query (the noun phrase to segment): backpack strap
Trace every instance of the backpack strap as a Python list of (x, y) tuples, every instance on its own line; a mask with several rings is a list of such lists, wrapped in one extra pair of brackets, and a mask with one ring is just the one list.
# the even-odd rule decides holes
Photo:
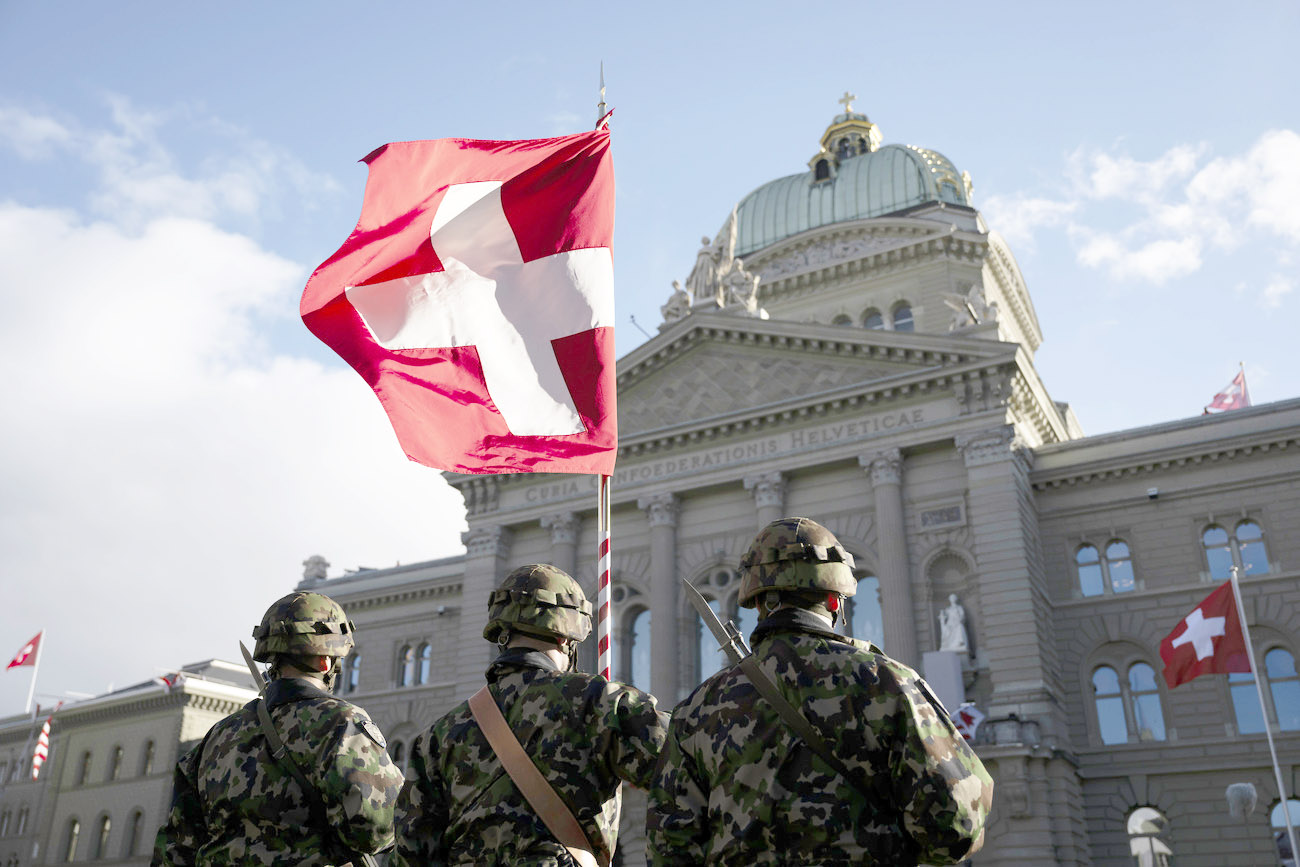
[(593, 847), (572, 811), (548, 782), (525, 751), (514, 734), (486, 685), (469, 699), (469, 710), (513, 782), (537, 815), (580, 867), (608, 867), (608, 862), (596, 857)]
[[(280, 768), (290, 774), (302, 790), (307, 801), (312, 825), (321, 832), (324, 840), (328, 841), (333, 840), (341, 846), (342, 842), (337, 836), (336, 830), (327, 821), (325, 808), (318, 790), (306, 777), (290, 755), (272, 720), (264, 697), (259, 697), (255, 702), (261, 729), (270, 746), (272, 757)], [(362, 852), (355, 860), (366, 867), (376, 867), (377, 863), (372, 855)]]

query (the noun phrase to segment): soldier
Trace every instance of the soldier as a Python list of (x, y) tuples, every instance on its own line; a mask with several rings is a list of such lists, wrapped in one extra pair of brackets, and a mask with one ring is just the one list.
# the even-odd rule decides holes
[[(383, 735), (363, 709), (330, 694), (338, 675), (340, 661), (353, 645), (354, 626), (335, 601), (319, 593), (296, 592), (272, 604), (255, 630), (254, 659), (269, 663), (267, 693), (216, 724), (198, 745), (176, 763), (171, 810), (156, 839), (152, 865), (259, 864), (332, 865), (345, 863), (391, 846), (393, 806), (402, 786), (402, 773), (387, 756)], [(259, 704), (265, 700), (275, 737), (269, 740), (260, 717)], [(285, 744), (285, 754), (278, 758), (273, 752), (276, 737)]]
[[(482, 635), (502, 648), (487, 670), (487, 692), (534, 766), (575, 817), (598, 863), (608, 865), (615, 849), (620, 810), (619, 780), (647, 788), (669, 724), (667, 715), (657, 710), (655, 697), (632, 687), (573, 670), (577, 646), (591, 631), (591, 607), (576, 580), (552, 565), (528, 565), (512, 571), (489, 599), (489, 621)], [(407, 781), (397, 804), (397, 852), (393, 864), (426, 865), (571, 865), (575, 861), (522, 795), (475, 720), (471, 698), (444, 716), (417, 739), (410, 755)]]
[(880, 865), (953, 864), (981, 848), (993, 782), (920, 676), (867, 642), (850, 639), (833, 631), (847, 597), (856, 593), (851, 556), (827, 529), (807, 518), (786, 518), (764, 527), (741, 560), (740, 605), (759, 608), (760, 622), (751, 635), (755, 659), (770, 680), (811, 725), (848, 779), (812, 751), (759, 693), (737, 664), (710, 677), (673, 711), (669, 736), (650, 796), (647, 828), (651, 865), (867, 864)]

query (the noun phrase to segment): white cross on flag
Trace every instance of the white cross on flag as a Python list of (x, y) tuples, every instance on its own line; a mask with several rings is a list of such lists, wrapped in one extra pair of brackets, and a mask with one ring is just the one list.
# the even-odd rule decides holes
[(1171, 689), (1202, 674), (1213, 673), (1251, 672), (1231, 582), (1224, 583), (1187, 615), (1161, 643), (1159, 651), (1164, 664), (1163, 674)]
[(1250, 407), (1251, 401), (1246, 383), (1243, 369), (1235, 376), (1230, 384), (1212, 398), (1211, 403), (1204, 408), (1204, 414), (1208, 414), (1225, 411)]
[(612, 245), (614, 186), (608, 131), (601, 130), (551, 139), (506, 142), (451, 139), (386, 144), (365, 158), (370, 170), (360, 220), (345, 244), (311, 276), (302, 297), (301, 314), (308, 328), (354, 367), (376, 392), (408, 457), (422, 464), (465, 473), (536, 472), (612, 473), (617, 443), (614, 370)]

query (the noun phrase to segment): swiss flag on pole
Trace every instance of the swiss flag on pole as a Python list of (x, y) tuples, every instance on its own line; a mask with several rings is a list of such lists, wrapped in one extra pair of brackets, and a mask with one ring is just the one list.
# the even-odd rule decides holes
[(16, 667), (27, 665), (35, 665), (36, 654), (43, 634), (43, 629), (19, 650), (6, 668), (9, 669)]
[(1251, 407), (1251, 403), (1243, 369), (1242, 368), (1225, 389), (1214, 396), (1211, 403), (1204, 408), (1204, 414)]
[(355, 368), (376, 392), (408, 457), (428, 466), (468, 473), (537, 472), (612, 473), (617, 443), (614, 369), (612, 242), (614, 210), (614, 182), (608, 130), (600, 130), (556, 138), (524, 141), (435, 140), (386, 144), (365, 158), (369, 174), (359, 223), (342, 247), (312, 274), (300, 304), (306, 326)]
[(1203, 674), (1216, 673), (1250, 672), (1251, 667), (1234, 598), (1232, 581), (1223, 584), (1188, 614), (1161, 643), (1159, 651), (1164, 664), (1163, 674), (1169, 687), (1173, 688)]

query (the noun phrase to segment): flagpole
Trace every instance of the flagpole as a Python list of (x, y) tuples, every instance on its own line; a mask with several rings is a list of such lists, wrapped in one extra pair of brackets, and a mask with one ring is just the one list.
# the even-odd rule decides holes
[(46, 642), (45, 630), (43, 628), (39, 635), (39, 639), (36, 650), (36, 656), (33, 666), (33, 670), (27, 698), (24, 713), (29, 713), (32, 709), (32, 703), (39, 665), (44, 646)]
[(601, 474), (599, 484), (597, 513), (598, 545), (598, 605), (597, 636), (598, 648), (597, 673), (607, 679), (611, 678), (613, 644), (611, 631), (612, 617), (612, 591), (610, 579), (610, 475)]
[(1238, 581), (1239, 569), (1235, 565), (1230, 568), (1230, 577), (1239, 620), (1256, 687), (1267, 740), (1271, 756), (1290, 845), (1293, 853), (1300, 853), (1295, 830), (1291, 818), (1288, 790), (1285, 785), (1272, 734), (1259, 671), (1247, 622), (1244, 606)]

